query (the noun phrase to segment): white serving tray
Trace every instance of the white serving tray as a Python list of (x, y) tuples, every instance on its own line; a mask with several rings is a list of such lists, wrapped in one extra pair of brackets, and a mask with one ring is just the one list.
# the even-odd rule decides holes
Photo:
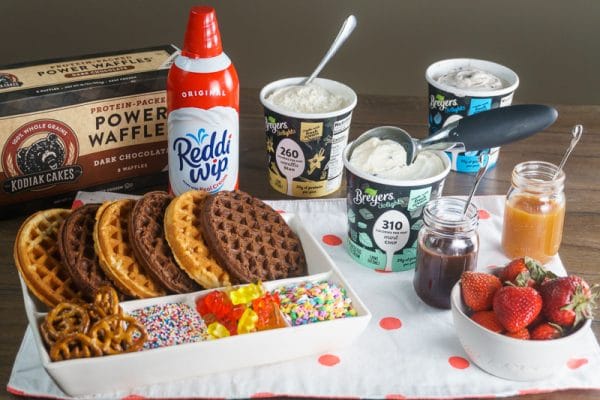
[[(74, 396), (131, 389), (141, 386), (229, 370), (279, 362), (313, 354), (319, 354), (349, 344), (363, 332), (371, 318), (370, 312), (343, 277), (331, 258), (308, 231), (296, 215), (284, 214), (285, 219), (301, 240), (308, 264), (308, 276), (274, 281), (264, 282), (265, 289), (271, 290), (286, 284), (308, 281), (313, 282), (329, 280), (345, 288), (358, 316), (308, 324), (300, 326), (275, 329), (228, 337), (220, 339), (160, 348), (125, 354), (52, 362), (40, 335), (38, 325), (45, 315), (47, 308), (30, 294), (22, 279), (21, 283), (27, 316), (44, 368), (66, 394)], [(120, 304), (126, 312), (155, 304), (178, 302), (184, 302), (195, 308), (195, 299), (212, 290), (124, 302)]]

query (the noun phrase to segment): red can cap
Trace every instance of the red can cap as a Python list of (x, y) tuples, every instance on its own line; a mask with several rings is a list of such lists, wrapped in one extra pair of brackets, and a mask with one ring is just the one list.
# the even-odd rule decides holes
[(216, 13), (213, 7), (205, 6), (196, 6), (191, 9), (188, 22), (187, 29), (185, 35), (182, 55), (191, 58), (208, 58), (217, 56), (222, 53), (222, 48)]

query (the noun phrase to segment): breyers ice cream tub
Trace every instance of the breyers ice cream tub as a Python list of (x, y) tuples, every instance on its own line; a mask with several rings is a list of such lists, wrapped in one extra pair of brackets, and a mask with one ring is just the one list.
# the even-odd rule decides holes
[(351, 257), (363, 266), (382, 271), (403, 271), (415, 268), (417, 239), (418, 233), (423, 224), (422, 213), (425, 206), (428, 202), (441, 196), (445, 178), (450, 170), (450, 161), (442, 151), (425, 151), (420, 153), (413, 164), (406, 166), (406, 153), (401, 145), (391, 139), (394, 130), (401, 128), (384, 126), (372, 129), (347, 146), (344, 152), (343, 158), (347, 173), (347, 207), (348, 229), (347, 249)]
[(352, 113), (357, 101), (356, 93), (349, 87), (333, 80), (317, 78), (310, 85), (299, 86), (305, 78), (299, 77), (279, 80), (266, 85), (260, 92), (260, 100), (264, 107), (268, 176), (269, 183), (277, 191), (295, 197), (320, 197), (331, 193), (340, 188), (343, 172), (342, 153), (347, 144)]
[[(512, 103), (513, 95), (519, 84), (519, 79), (516, 73), (510, 69), (497, 63), (482, 60), (463, 58), (438, 61), (427, 68), (425, 76), (429, 87), (429, 135), (433, 134), (446, 125), (461, 118), (494, 108), (507, 106)], [(446, 152), (451, 159), (451, 169), (460, 172), (476, 172), (479, 168), (478, 157), (481, 151), (474, 151), (463, 153), (459, 151)], [(498, 158), (499, 148), (482, 150), (490, 154), (489, 163), (490, 167), (494, 166)]]

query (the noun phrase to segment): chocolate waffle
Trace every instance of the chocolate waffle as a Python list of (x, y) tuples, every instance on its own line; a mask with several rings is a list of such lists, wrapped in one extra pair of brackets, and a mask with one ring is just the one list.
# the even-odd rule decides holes
[(200, 229), (200, 217), (202, 205), (208, 196), (208, 192), (192, 190), (178, 196), (168, 205), (164, 219), (165, 235), (179, 266), (194, 280), (206, 289), (230, 285), (230, 279), (228, 274), (213, 258), (205, 244)]
[(49, 307), (53, 307), (62, 302), (78, 299), (80, 295), (76, 286), (61, 261), (58, 246), (58, 234), (61, 223), (69, 216), (72, 210), (64, 209), (49, 209), (36, 212), (24, 221), (16, 235), (13, 254), (15, 263), (24, 281), (31, 292), (41, 301)]
[(93, 233), (95, 222), (95, 216), (100, 204), (86, 204), (72, 211), (70, 215), (65, 219), (61, 225), (58, 236), (58, 246), (62, 261), (66, 269), (77, 287), (81, 290), (82, 294), (87, 300), (91, 300), (101, 285), (111, 285), (111, 281), (106, 276), (99, 264), (99, 261), (94, 249)]
[(154, 279), (170, 291), (177, 293), (188, 293), (201, 289), (178, 265), (165, 237), (164, 224), (164, 216), (166, 208), (174, 197), (165, 192), (155, 191), (147, 193), (140, 199), (136, 203), (129, 219), (129, 239), (137, 260)]
[(133, 199), (122, 199), (103, 204), (97, 211), (93, 235), (94, 239), (94, 247), (99, 259), (100, 265), (105, 273), (122, 292), (133, 297), (144, 298), (161, 296), (165, 294), (165, 290), (141, 267), (135, 257), (128, 235), (129, 217), (135, 203)]
[(222, 191), (206, 200), (200, 215), (203, 235), (209, 249), (219, 263), (226, 268), (235, 283), (247, 283), (262, 280), (272, 280), (307, 275), (307, 266), (305, 256), (300, 240), (278, 213), (262, 201), (242, 191)]

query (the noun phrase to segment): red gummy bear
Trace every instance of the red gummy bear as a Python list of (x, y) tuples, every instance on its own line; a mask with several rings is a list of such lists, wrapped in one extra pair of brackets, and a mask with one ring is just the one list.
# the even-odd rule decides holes
[(224, 293), (220, 291), (214, 291), (209, 293), (205, 296), (197, 300), (196, 304), (198, 312), (202, 315), (208, 314), (210, 313), (215, 315), (219, 320), (224, 318), (228, 316), (232, 312), (233, 306), (228, 296)]
[(237, 324), (245, 309), (245, 305), (233, 305), (229, 297), (225, 292), (219, 291), (212, 291), (203, 297), (196, 300), (196, 305), (197, 311), (205, 318), (218, 322), (225, 326), (229, 331), (231, 335), (237, 335)]
[(252, 309), (256, 312), (258, 319), (256, 326), (257, 330), (264, 330), (277, 328), (286, 326), (285, 321), (280, 312), (279, 307), (279, 297), (268, 293), (252, 301)]

